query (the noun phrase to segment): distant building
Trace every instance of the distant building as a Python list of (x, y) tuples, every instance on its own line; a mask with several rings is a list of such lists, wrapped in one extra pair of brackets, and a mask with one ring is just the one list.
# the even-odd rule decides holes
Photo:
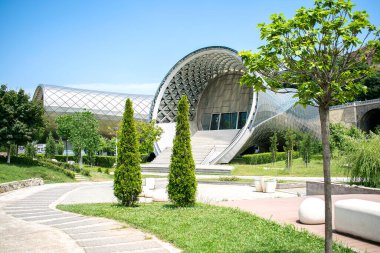
[(185, 56), (172, 67), (162, 81), (154, 96), (122, 94), (118, 93), (94, 91), (47, 85), (38, 86), (34, 95), (34, 100), (42, 101), (47, 115), (54, 128), (54, 120), (58, 115), (86, 110), (93, 112), (100, 121), (100, 130), (103, 135), (114, 135), (115, 129), (120, 121), (123, 113), (125, 100), (131, 98), (135, 112), (136, 119), (148, 121), (155, 120), (164, 131), (163, 135), (155, 146), (155, 152), (158, 157), (154, 162), (161, 163), (167, 163), (170, 158), (171, 148), (175, 131), (175, 125), (177, 114), (177, 105), (181, 95), (187, 95), (190, 105), (190, 114), (193, 154), (196, 163), (201, 164), (227, 163), (248, 148), (266, 141), (273, 131), (289, 128), (312, 133), (316, 136), (320, 135), (319, 116), (317, 108), (311, 107), (294, 106), (297, 101), (293, 93), (254, 92), (252, 88), (240, 86), (239, 81), (245, 70), (241, 59), (235, 50), (225, 47), (216, 46), (199, 49)]

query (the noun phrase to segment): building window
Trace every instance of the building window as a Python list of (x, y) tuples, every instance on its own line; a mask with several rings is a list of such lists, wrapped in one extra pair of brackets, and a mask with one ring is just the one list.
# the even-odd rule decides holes
[(213, 114), (212, 117), (210, 130), (218, 130), (219, 128), (219, 124), (220, 114)]
[(220, 121), (220, 125), (219, 129), (232, 129), (231, 118), (231, 113), (222, 113), (221, 116)]
[(211, 115), (210, 113), (206, 113), (202, 115), (201, 124), (202, 126), (202, 130), (210, 130)]
[(243, 128), (246, 123), (247, 116), (247, 112), (239, 112), (238, 127), (236, 128), (240, 129)]

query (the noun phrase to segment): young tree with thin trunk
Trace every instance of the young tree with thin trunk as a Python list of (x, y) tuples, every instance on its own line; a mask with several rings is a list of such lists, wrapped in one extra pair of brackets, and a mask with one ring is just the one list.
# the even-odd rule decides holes
[[(325, 207), (325, 252), (332, 252), (332, 213), (330, 167), (329, 124), (329, 107), (334, 104), (341, 103), (351, 100), (359, 93), (365, 91), (366, 87), (361, 84), (361, 79), (374, 73), (370, 66), (369, 61), (379, 43), (379, 30), (368, 21), (368, 14), (364, 11), (353, 11), (353, 3), (349, 0), (315, 0), (312, 8), (300, 7), (292, 19), (287, 19), (281, 14), (273, 14), (270, 18), (272, 22), (259, 24), (261, 39), (265, 40), (264, 45), (260, 47), (257, 53), (246, 51), (240, 54), (248, 72), (241, 78), (241, 83), (253, 87), (258, 91), (272, 90), (276, 92), (292, 92), (299, 99), (298, 103), (305, 106), (309, 105), (318, 107), (320, 116), (323, 156)], [(357, 68), (358, 64), (362, 64), (363, 68)], [(285, 87), (294, 87), (297, 89), (289, 89)]]
[(55, 121), (57, 125), (57, 134), (64, 140), (65, 144), (66, 158), (66, 162), (68, 162), (68, 140), (70, 136), (70, 131), (72, 127), (72, 119), (71, 115), (67, 114), (65, 114), (57, 117)]
[(117, 166), (114, 179), (114, 194), (123, 206), (134, 206), (138, 200), (138, 196), (142, 190), (142, 182), (140, 160), (139, 146), (135, 120), (133, 116), (134, 113), (131, 100), (127, 99), (120, 130), (118, 143)]
[(276, 159), (278, 148), (277, 149), (278, 143), (277, 134), (275, 131), (272, 137), (270, 137), (270, 141), (271, 145), (270, 146), (270, 150), (272, 154), (272, 164), (273, 166), (276, 161)]
[(176, 134), (173, 143), (173, 153), (172, 153), (169, 171), (169, 183), (167, 187), (170, 200), (177, 206), (190, 206), (195, 205), (197, 184), (195, 174), (195, 164), (192, 155), (189, 118), (189, 103), (186, 96), (182, 96), (178, 104), (178, 113), (176, 121)]
[(286, 132), (284, 137), (285, 141), (284, 151), (285, 151), (287, 155), (286, 163), (286, 167), (289, 171), (292, 167), (293, 161), (293, 155), (294, 149), (296, 145), (296, 137), (297, 137), (294, 131), (290, 129), (289, 128)]

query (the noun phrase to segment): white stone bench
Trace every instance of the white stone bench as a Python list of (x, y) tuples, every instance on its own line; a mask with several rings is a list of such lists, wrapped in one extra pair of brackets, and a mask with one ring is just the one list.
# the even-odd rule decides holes
[(335, 203), (335, 229), (339, 232), (341, 232), (349, 234), (373, 241), (380, 242), (380, 203), (376, 202), (369, 201), (357, 199), (348, 199), (346, 200), (340, 200)]

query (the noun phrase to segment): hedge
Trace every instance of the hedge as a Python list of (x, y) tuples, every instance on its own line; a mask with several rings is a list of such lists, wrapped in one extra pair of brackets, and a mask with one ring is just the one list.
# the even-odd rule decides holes
[[(116, 161), (116, 156), (94, 156), (94, 166), (98, 166), (108, 168), (112, 168)], [(66, 162), (66, 156), (64, 155), (56, 155), (55, 158), (57, 161), (62, 162)], [(147, 162), (148, 158), (149, 158), (149, 154), (141, 154), (141, 162), (143, 163)], [(83, 156), (83, 163), (88, 164), (90, 164), (89, 159), (87, 156)], [(68, 156), (68, 160), (76, 161), (76, 157), (74, 156)]]
[[(266, 152), (268, 153), (249, 154), (245, 155), (242, 156), (244, 163), (249, 164), (262, 164), (271, 163), (272, 161), (272, 153), (270, 152)], [(287, 154), (284, 152), (277, 152), (276, 159), (276, 161), (280, 161), (288, 159), (287, 158)], [(293, 152), (293, 159), (299, 158), (299, 152)]]

